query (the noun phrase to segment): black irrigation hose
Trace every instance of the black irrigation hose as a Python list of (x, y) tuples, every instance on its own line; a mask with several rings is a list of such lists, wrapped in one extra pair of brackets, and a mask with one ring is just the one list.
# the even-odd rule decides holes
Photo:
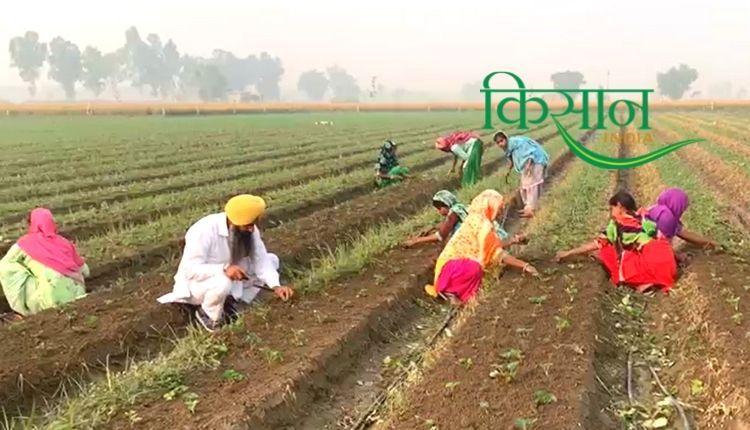
[(685, 412), (680, 403), (677, 399), (668, 392), (662, 383), (657, 373), (653, 367), (649, 365), (649, 369), (658, 385), (666, 397), (677, 410), (683, 422), (684, 430), (691, 430), (690, 424)]
[[(361, 430), (366, 428), (370, 425), (370, 420), (385, 402), (388, 398), (390, 393), (395, 391), (403, 384), (408, 374), (408, 370), (403, 370), (401, 374), (390, 383), (387, 388), (380, 393), (376, 399), (370, 406), (348, 430)], [(417, 359), (417, 365), (423, 361), (425, 352), (434, 345), (437, 340), (445, 331), (457, 313), (457, 308), (453, 307), (442, 324), (429, 340), (425, 344), (422, 353)]]

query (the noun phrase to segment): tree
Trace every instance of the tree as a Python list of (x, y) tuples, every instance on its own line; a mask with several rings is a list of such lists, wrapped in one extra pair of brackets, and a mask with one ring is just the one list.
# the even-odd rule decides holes
[(36, 93), (36, 82), (40, 75), (40, 70), (47, 56), (47, 48), (46, 44), (39, 42), (39, 35), (35, 32), (31, 31), (27, 31), (23, 37), (16, 37), (10, 40), (9, 49), (12, 62), (11, 66), (18, 69), (19, 75), (23, 81), (29, 85), (28, 90), (32, 98)]
[(280, 58), (270, 56), (267, 52), (262, 52), (258, 60), (258, 79), (255, 85), (256, 89), (264, 100), (280, 100), (280, 81), (284, 71)]
[(145, 86), (150, 87), (152, 96), (166, 98), (173, 94), (176, 87), (176, 77), (180, 70), (180, 55), (174, 42), (170, 40), (164, 45), (157, 34), (149, 34), (144, 42), (136, 27), (131, 27), (126, 32), (126, 42), (121, 51), (126, 65), (127, 76), (136, 87), (141, 88)]
[(310, 99), (316, 101), (321, 101), (325, 95), (329, 84), (328, 79), (323, 72), (316, 70), (310, 70), (300, 75), (297, 86), (298, 90), (305, 92)]
[(678, 67), (671, 67), (666, 73), (657, 73), (657, 86), (660, 93), (674, 100), (680, 99), (690, 89), (690, 85), (698, 78), (698, 71), (684, 64), (682, 64)]
[(553, 88), (558, 89), (579, 89), (585, 83), (584, 76), (581, 72), (575, 71), (566, 71), (562, 72), (558, 72), (551, 75), (550, 78), (553, 83)]
[(82, 72), (81, 52), (75, 44), (60, 37), (56, 37), (49, 43), (49, 55), (48, 60), (50, 67), (49, 74), (49, 78), (59, 83), (65, 92), (66, 99), (71, 100), (75, 99), (75, 84), (81, 78)]
[(198, 91), (198, 95), (202, 101), (218, 101), (222, 100), (226, 97), (227, 85), (227, 80), (221, 73), (217, 66), (209, 64), (201, 64), (193, 71), (194, 84)]
[(84, 88), (89, 89), (97, 98), (105, 88), (107, 80), (111, 74), (106, 58), (96, 47), (87, 46), (82, 55), (82, 79)]
[(338, 66), (332, 66), (327, 69), (328, 78), (331, 89), (333, 93), (333, 101), (346, 102), (355, 102), (359, 101), (360, 93), (360, 89), (354, 77), (351, 75), (344, 69)]

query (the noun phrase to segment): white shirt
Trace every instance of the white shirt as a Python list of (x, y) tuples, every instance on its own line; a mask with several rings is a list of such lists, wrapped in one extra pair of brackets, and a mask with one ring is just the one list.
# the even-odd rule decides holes
[[(185, 245), (182, 258), (175, 276), (175, 282), (173, 292), (164, 297), (165, 301), (172, 301), (191, 297), (190, 284), (194, 282), (201, 282), (218, 275), (224, 275), (224, 268), (231, 263), (231, 252), (229, 242), (229, 231), (225, 213), (217, 213), (205, 217), (198, 221), (189, 228), (185, 236)], [(267, 251), (261, 238), (259, 230), (255, 228), (252, 235), (253, 240), (252, 255), (243, 259), (238, 263), (251, 278), (250, 283), (259, 281), (272, 288), (280, 286), (277, 262)], [(243, 296), (243, 282), (234, 282), (231, 294), (238, 299)], [(253, 289), (256, 294), (258, 289)]]

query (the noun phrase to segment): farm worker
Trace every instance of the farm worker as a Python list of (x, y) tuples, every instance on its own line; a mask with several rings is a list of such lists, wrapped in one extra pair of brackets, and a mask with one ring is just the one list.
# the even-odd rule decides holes
[(389, 186), (400, 182), (408, 177), (409, 169), (405, 167), (400, 166), (397, 155), (397, 144), (391, 140), (386, 140), (380, 150), (378, 161), (376, 164), (376, 185), (381, 188)]
[(534, 216), (534, 211), (538, 208), (538, 204), (546, 174), (546, 169), (549, 163), (549, 155), (537, 141), (525, 136), (514, 136), (510, 137), (501, 130), (493, 135), (494, 142), (505, 152), (506, 157), (509, 161), (506, 178), (514, 168), (521, 176), (520, 192), (524, 206), (520, 216), (529, 218)]
[(461, 226), (450, 239), (438, 258), (436, 264), (433, 284), (425, 287), (427, 294), (433, 297), (442, 295), (455, 304), (466, 302), (474, 296), (480, 287), (485, 268), (493, 264), (503, 263), (534, 275), (538, 275), (537, 270), (529, 264), (508, 254), (503, 250), (502, 242), (498, 236), (494, 222), (504, 207), (502, 195), (495, 190), (485, 190), (474, 198), (468, 209), (468, 214)]
[(466, 187), (475, 184), (479, 181), (481, 174), (481, 163), (483, 151), (483, 144), (479, 137), (479, 135), (473, 132), (454, 132), (452, 134), (438, 138), (435, 143), (435, 147), (442, 151), (452, 153), (454, 157), (452, 166), (449, 172), (450, 174), (454, 173), (458, 159), (462, 160), (461, 168), (462, 170), (462, 186)]
[[(176, 274), (173, 291), (157, 299), (162, 303), (179, 302), (199, 306), (195, 314), (199, 322), (209, 331), (215, 331), (225, 320), (225, 305), (235, 299), (250, 303), (260, 290), (255, 287), (264, 285), (273, 289), (275, 295), (285, 301), (293, 295), (293, 289), (280, 285), (278, 272), (279, 260), (277, 256), (268, 252), (255, 225), (256, 221), (265, 213), (266, 203), (261, 197), (250, 195), (239, 195), (231, 198), (226, 204), (224, 212), (209, 215), (199, 220), (189, 228), (186, 234), (183, 255)], [(229, 312), (235, 312), (229, 305)]]
[(89, 276), (89, 268), (78, 253), (74, 244), (57, 233), (57, 227), (52, 214), (48, 209), (38, 208), (30, 211), (28, 233), (20, 238), (0, 261), (0, 282), (4, 296), (15, 313), (26, 316), (70, 302), (85, 295), (84, 277)]
[(571, 256), (597, 251), (599, 259), (609, 273), (612, 284), (629, 286), (639, 293), (654, 288), (658, 288), (667, 293), (675, 281), (677, 268), (674, 253), (668, 241), (658, 236), (656, 223), (637, 214), (637, 208), (634, 198), (626, 192), (620, 191), (609, 199), (611, 217), (607, 227), (596, 240), (574, 249), (557, 253), (555, 259), (559, 261)]
[(668, 188), (661, 193), (658, 197), (655, 205), (641, 210), (640, 213), (650, 220), (656, 223), (657, 229), (660, 236), (671, 242), (675, 236), (678, 237), (691, 244), (706, 248), (713, 248), (718, 247), (717, 243), (696, 233), (685, 230), (681, 221), (682, 216), (689, 206), (689, 198), (685, 191), (679, 188)]
[[(467, 208), (460, 202), (454, 194), (446, 190), (440, 190), (433, 196), (432, 203), (435, 208), (444, 219), (437, 228), (431, 230), (419, 236), (406, 240), (403, 244), (404, 247), (409, 248), (418, 245), (427, 243), (446, 242), (457, 231), (468, 214)], [(503, 228), (498, 221), (494, 221), (497, 235), (503, 242), (503, 247), (507, 247), (514, 244), (523, 242), (525, 238), (519, 234), (509, 240), (509, 235)]]

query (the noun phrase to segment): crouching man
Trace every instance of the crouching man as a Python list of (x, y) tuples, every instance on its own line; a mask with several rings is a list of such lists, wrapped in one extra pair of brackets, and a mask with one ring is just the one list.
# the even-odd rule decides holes
[(272, 289), (275, 295), (285, 301), (292, 297), (293, 289), (279, 285), (279, 258), (267, 251), (255, 222), (265, 213), (266, 203), (261, 197), (250, 195), (238, 195), (228, 200), (224, 212), (208, 215), (191, 226), (186, 234), (183, 255), (175, 277), (174, 291), (159, 298), (160, 303), (184, 303), (199, 306), (195, 313), (198, 321), (209, 331), (214, 331), (227, 321), (227, 312), (234, 313), (234, 299), (250, 303), (263, 287)]

